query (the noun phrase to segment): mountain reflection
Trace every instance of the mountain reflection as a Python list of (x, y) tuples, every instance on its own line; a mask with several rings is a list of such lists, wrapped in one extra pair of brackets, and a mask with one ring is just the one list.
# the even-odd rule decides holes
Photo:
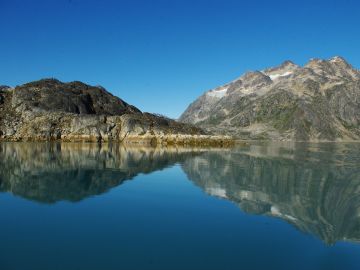
[(325, 242), (330, 244), (340, 240), (360, 241), (360, 144), (322, 144), (314, 145), (297, 143), (299, 144), (261, 145), (254, 145), (240, 151), (222, 152), (208, 152), (201, 156), (186, 160), (183, 165), (183, 169), (189, 178), (209, 194), (227, 199), (237, 203), (242, 210), (249, 213), (267, 215), (281, 218), (294, 225), (302, 231), (317, 235)]
[(112, 188), (117, 186), (141, 173), (148, 173), (166, 168), (195, 154), (191, 149), (180, 150), (176, 149), (170, 149), (164, 150), (152, 148), (132, 148), (128, 149), (117, 145), (76, 144), (68, 143), (59, 144), (36, 143), (2, 143), (0, 147), (0, 191), (6, 191), (24, 198), (46, 203), (52, 203), (63, 200), (78, 201), (90, 196), (102, 194)]
[(64, 200), (77, 201), (106, 192), (141, 173), (150, 173), (180, 163), (188, 178), (210, 195), (229, 200), (239, 205), (242, 210), (249, 213), (277, 217), (289, 222), (302, 231), (316, 235), (328, 244), (341, 240), (360, 241), (360, 144), (351, 143), (333, 144), (307, 144), (303, 143), (289, 144), (258, 144), (231, 150), (214, 149), (209, 151), (177, 148), (168, 149), (150, 148), (127, 148), (116, 145), (72, 144), (23, 143), (1, 143), (0, 148), (0, 191), (7, 192), (28, 199), (46, 203), (53, 203)]

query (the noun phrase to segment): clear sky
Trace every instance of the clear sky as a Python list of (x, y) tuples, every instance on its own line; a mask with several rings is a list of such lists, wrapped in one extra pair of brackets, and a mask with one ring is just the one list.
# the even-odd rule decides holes
[(360, 68), (360, 1), (353, 0), (323, 1), (288, 1), (176, 0), (143, 0), (115, 1), (97, 0), (0, 0), (0, 84), (14, 86), (41, 78), (54, 77), (64, 81), (78, 80), (95, 85), (101, 85), (117, 96), (145, 111), (161, 113), (176, 118), (183, 112), (189, 103), (207, 90), (233, 80), (244, 72), (276, 65), (288, 59), (303, 65), (311, 57), (328, 58), (340, 54), (356, 67)]

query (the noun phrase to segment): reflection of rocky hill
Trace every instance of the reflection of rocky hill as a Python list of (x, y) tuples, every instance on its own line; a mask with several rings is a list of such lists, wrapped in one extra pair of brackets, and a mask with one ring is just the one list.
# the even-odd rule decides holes
[(190, 149), (132, 148), (125, 148), (118, 145), (73, 144), (69, 143), (56, 144), (42, 143), (1, 143), (0, 148), (0, 192), (9, 192), (21, 197), (45, 203), (53, 203), (63, 200), (78, 201), (91, 196), (104, 193), (141, 173), (149, 173), (180, 163), (189, 178), (209, 194), (230, 200), (238, 204), (244, 211), (255, 214), (262, 214), (281, 218), (294, 225), (301, 230), (316, 235), (329, 244), (344, 239), (354, 241), (360, 241), (360, 144), (287, 144), (266, 146), (254, 145), (235, 150), (194, 151)]
[(93, 144), (83, 144), (9, 143), (2, 143), (0, 147), (0, 191), (6, 191), (25, 198), (48, 203), (56, 202), (61, 200), (78, 201), (89, 196), (103, 193), (140, 173), (148, 173), (165, 168), (185, 159), (193, 154), (192, 150), (182, 151), (176, 149), (165, 151), (154, 148), (144, 148), (128, 149), (117, 146), (105, 146), (101, 147)]
[(234, 201), (246, 212), (279, 217), (294, 225), (301, 230), (317, 235), (327, 243), (332, 243), (344, 239), (352, 241), (360, 241), (360, 167), (360, 144), (328, 144), (318, 145), (294, 144), (281, 147), (271, 146), (252, 146), (241, 151), (225, 152), (211, 152), (186, 160), (183, 165), (183, 169), (191, 180), (204, 189), (207, 193)]

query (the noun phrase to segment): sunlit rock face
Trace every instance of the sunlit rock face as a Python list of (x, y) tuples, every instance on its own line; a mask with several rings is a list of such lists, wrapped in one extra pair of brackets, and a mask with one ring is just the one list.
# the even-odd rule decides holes
[(252, 146), (240, 151), (218, 152), (209, 152), (185, 161), (183, 169), (190, 179), (210, 195), (229, 200), (239, 205), (240, 208), (248, 213), (266, 215), (283, 219), (292, 224), (302, 231), (315, 234), (325, 242), (330, 244), (339, 240), (360, 241), (360, 171), (358, 165), (360, 161), (360, 144), (327, 144), (321, 145), (289, 144), (278, 146)]
[(328, 60), (312, 59), (303, 67), (297, 65), (288, 60), (279, 66), (265, 69), (260, 71), (248, 72), (232, 82), (208, 91), (194, 101), (180, 117), (180, 121), (195, 124), (209, 131), (221, 134), (230, 134), (245, 139), (262, 139), (304, 141), (323, 141), (360, 140), (360, 72), (340, 57), (334, 57)]

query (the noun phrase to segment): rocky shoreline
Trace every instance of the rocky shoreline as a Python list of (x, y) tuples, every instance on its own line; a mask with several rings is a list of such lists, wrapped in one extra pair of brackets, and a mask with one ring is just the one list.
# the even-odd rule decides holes
[(144, 135), (131, 135), (127, 136), (121, 140), (107, 137), (100, 137), (92, 135), (63, 135), (59, 138), (51, 137), (27, 137), (25, 138), (8, 136), (10, 137), (2, 136), (0, 138), (0, 142), (66, 142), (89, 143), (120, 143), (124, 145), (138, 146), (173, 146), (196, 147), (231, 147), (235, 145), (236, 141), (232, 137), (228, 136), (202, 135), (185, 135), (179, 134), (158, 136), (146, 134)]

